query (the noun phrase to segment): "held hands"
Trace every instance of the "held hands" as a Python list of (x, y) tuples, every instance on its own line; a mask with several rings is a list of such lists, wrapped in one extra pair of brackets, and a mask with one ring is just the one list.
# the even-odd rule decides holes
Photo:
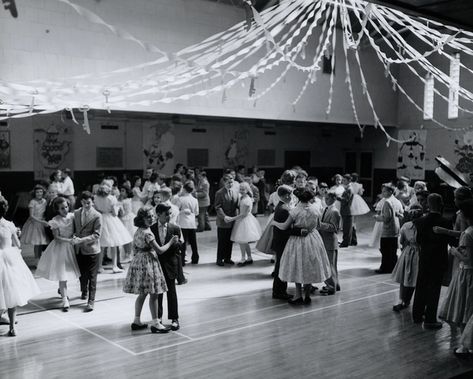
[(448, 229), (438, 226), (434, 226), (433, 228), (433, 232), (436, 234), (448, 234)]
[(303, 229), (301, 229), (301, 236), (305, 237), (306, 236), (313, 230)]
[(80, 244), (82, 241), (82, 239), (74, 235), (72, 239), (70, 241), (72, 245)]
[(179, 243), (179, 236), (175, 235), (174, 235), (170, 241), (172, 245), (173, 244)]
[(233, 218), (229, 216), (225, 216), (224, 219), (225, 222), (227, 223), (231, 223), (233, 220)]

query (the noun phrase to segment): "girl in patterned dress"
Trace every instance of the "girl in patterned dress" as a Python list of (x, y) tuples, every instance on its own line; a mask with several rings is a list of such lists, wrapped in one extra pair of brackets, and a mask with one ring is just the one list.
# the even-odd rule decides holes
[[(288, 219), (284, 223), (272, 222), (273, 225), (282, 230), (286, 230), (293, 224), (299, 228), (307, 229), (311, 232), (305, 237), (299, 236), (290, 236), (283, 253), (280, 264), (279, 277), (283, 281), (296, 283), (296, 290), (294, 298), (289, 300), (290, 304), (298, 305), (303, 303), (308, 304), (311, 302), (310, 293), (312, 283), (320, 283), (331, 277), (331, 270), (330, 265), (323, 241), (319, 233), (316, 229), (320, 222), (317, 210), (312, 207), (310, 202), (316, 194), (308, 189), (298, 189), (293, 192), (300, 201), (295, 208), (290, 210)], [(302, 285), (304, 285), (304, 300), (302, 297)]]
[(14, 328), (16, 315), (16, 307), (26, 305), (29, 299), (37, 295), (40, 291), (30, 271), (23, 260), (19, 248), (20, 244), (17, 235), (17, 229), (13, 223), (4, 219), (8, 207), (8, 203), (4, 198), (0, 196), (0, 316), (3, 309), (8, 309), (9, 321), (9, 330), (8, 335), (14, 337), (16, 333)]
[(147, 328), (147, 324), (143, 324), (140, 319), (142, 308), (147, 295), (150, 294), (149, 303), (152, 318), (152, 329), (160, 333), (164, 333), (169, 331), (168, 327), (163, 326), (158, 319), (158, 295), (167, 291), (166, 281), (159, 262), (157, 254), (161, 254), (168, 250), (170, 246), (180, 239), (176, 235), (166, 244), (160, 247), (155, 241), (155, 237), (150, 228), (154, 221), (155, 217), (154, 210), (150, 207), (142, 207), (138, 212), (134, 220), (134, 224), (138, 228), (134, 236), (133, 241), (134, 258), (130, 264), (125, 281), (123, 289), (125, 293), (137, 294), (138, 296), (135, 302), (135, 317), (131, 327), (132, 330), (138, 330)]
[(72, 244), (73, 230), (74, 214), (69, 212), (69, 208), (67, 200), (62, 197), (58, 197), (53, 202), (54, 208), (58, 214), (49, 223), (53, 233), (54, 239), (46, 249), (39, 260), (36, 275), (52, 281), (59, 281), (59, 288), (62, 299), (62, 308), (64, 312), (68, 311), (70, 306), (67, 294), (67, 281), (76, 279), (80, 277), (80, 271), (77, 263), (74, 249)]
[(21, 243), (27, 245), (33, 245), (35, 258), (39, 259), (41, 255), (44, 246), (49, 243), (49, 239), (46, 233), (46, 227), (49, 227), (48, 223), (45, 221), (44, 216), (46, 209), (47, 201), (44, 197), (45, 193), (45, 188), (40, 185), (36, 185), (33, 190), (34, 198), (30, 201), (28, 206), (29, 210), (29, 217), (22, 228)]
[(235, 221), (230, 238), (233, 242), (239, 243), (241, 254), (241, 260), (238, 264), (238, 266), (242, 266), (253, 263), (250, 247), (248, 243), (258, 241), (261, 236), (262, 231), (258, 221), (251, 212), (253, 203), (251, 189), (248, 183), (242, 182), (240, 185), (240, 189), (239, 214), (234, 217), (228, 217), (228, 220)]

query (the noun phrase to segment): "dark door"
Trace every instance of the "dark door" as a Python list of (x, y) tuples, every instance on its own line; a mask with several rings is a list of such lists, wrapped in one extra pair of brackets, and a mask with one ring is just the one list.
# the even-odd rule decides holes
[(294, 166), (300, 166), (304, 169), (309, 171), (311, 160), (311, 152), (309, 151), (285, 151), (285, 166), (288, 170)]

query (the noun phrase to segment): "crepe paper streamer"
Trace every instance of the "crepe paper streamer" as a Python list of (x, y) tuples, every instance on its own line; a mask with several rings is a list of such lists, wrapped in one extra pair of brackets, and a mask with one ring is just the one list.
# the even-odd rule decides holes
[(66, 107), (65, 110), (69, 112), (70, 112), (71, 116), (72, 119), (75, 124), (79, 125), (79, 124), (75, 117), (73, 110), (73, 108), (70, 108)]
[(91, 108), (87, 105), (85, 105), (81, 108), (79, 108), (79, 112), (80, 110), (83, 114), (83, 123), (82, 125), (85, 132), (90, 135), (91, 131), (90, 132), (90, 127), (88, 117), (88, 112), (90, 109)]

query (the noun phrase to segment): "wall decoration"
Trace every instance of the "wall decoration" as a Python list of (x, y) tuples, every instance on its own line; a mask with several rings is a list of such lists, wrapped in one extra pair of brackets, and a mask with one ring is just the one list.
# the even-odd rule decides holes
[[(434, 94), (446, 101), (450, 100), (445, 93), (453, 91), (460, 100), (459, 111), (473, 115), (473, 92), (466, 86), (453, 85), (450, 77), (429, 58), (437, 53), (450, 62), (456, 59), (456, 51), (466, 57), (457, 63), (460, 70), (473, 75), (472, 56), (473, 32), (401, 12), (397, 9), (363, 0), (297, 0), (281, 2), (278, 6), (271, 6), (260, 13), (254, 8), (252, 0), (245, 0), (246, 19), (224, 31), (213, 35), (201, 42), (172, 53), (164, 51), (154, 44), (137, 38), (129, 32), (109, 23), (94, 12), (69, 0), (56, 0), (74, 9), (77, 15), (113, 34), (121, 40), (137, 44), (146, 51), (158, 54), (159, 58), (103, 73), (87, 73), (68, 79), (58, 78), (48, 81), (41, 79), (23, 83), (4, 81), (0, 83), (1, 102), (0, 107), (0, 120), (50, 113), (65, 109), (73, 113), (74, 108), (84, 114), (84, 129), (88, 132), (87, 109), (123, 109), (164, 104), (221, 93), (223, 102), (227, 97), (226, 90), (238, 85), (251, 84), (247, 100), (254, 104), (284, 80), (289, 72), (295, 71), (304, 76), (304, 83), (295, 99), (288, 99), (294, 110), (309, 86), (317, 85), (317, 75), (323, 65), (323, 57), (332, 57), (329, 99), (326, 114), (330, 115), (334, 75), (334, 62), (341, 57), (340, 62), (345, 61), (345, 77), (355, 121), (362, 132), (354, 99), (354, 85), (358, 83), (373, 115), (372, 125), (386, 135), (388, 147), (390, 142), (402, 143), (411, 141), (397, 139), (389, 134), (378, 114), (365, 74), (368, 68), (361, 62), (360, 49), (370, 49), (382, 65), (385, 72), (386, 80), (420, 112), (424, 114), (423, 106), (412, 97), (392, 73), (401, 64), (412, 73), (418, 85), (424, 86), (427, 74), (435, 80)], [(273, 71), (277, 67), (282, 68), (281, 73), (265, 87), (255, 87), (255, 80)], [(449, 126), (433, 118), (428, 123), (449, 130), (471, 130), (472, 126), (463, 127)], [(231, 164), (236, 160), (233, 149), (228, 151)], [(337, 39), (341, 40), (343, 48), (337, 53), (336, 48)], [(401, 31), (408, 31), (410, 38), (406, 38)], [(314, 55), (307, 56), (305, 51), (315, 51)], [(351, 80), (355, 72), (359, 79)], [(209, 84), (202, 89), (202, 83)], [(164, 157), (159, 166), (168, 158)]]
[(55, 125), (53, 122), (47, 129), (43, 128), (38, 128), (34, 129), (34, 147), (35, 151), (34, 168), (34, 176), (35, 180), (48, 179), (50, 175), (54, 170), (68, 167), (73, 170), (73, 155), (72, 153), (73, 129), (65, 125)]
[(407, 141), (399, 145), (398, 152), (398, 158), (397, 175), (398, 177), (405, 176), (414, 180), (424, 180), (425, 176), (425, 153), (427, 132), (424, 130), (399, 130), (398, 139)]
[(6, 130), (8, 131), (0, 131), (0, 169), (4, 169), (12, 167), (11, 166), (11, 158), (10, 137), (10, 131)]
[(236, 130), (228, 143), (225, 152), (225, 167), (234, 168), (239, 165), (246, 165), (247, 160), (248, 156), (248, 142), (249, 132), (248, 128), (244, 127)]
[(123, 148), (119, 147), (96, 147), (96, 168), (123, 168)]
[(152, 168), (164, 174), (172, 174), (174, 169), (174, 147), (175, 143), (174, 126), (171, 122), (160, 122), (150, 125), (144, 125), (143, 130), (143, 168)]
[(473, 172), (473, 131), (469, 131), (464, 134), (462, 140), (458, 139), (455, 140), (455, 145), (454, 152), (458, 159), (458, 163), (456, 165), (456, 169), (462, 173), (469, 174)]

